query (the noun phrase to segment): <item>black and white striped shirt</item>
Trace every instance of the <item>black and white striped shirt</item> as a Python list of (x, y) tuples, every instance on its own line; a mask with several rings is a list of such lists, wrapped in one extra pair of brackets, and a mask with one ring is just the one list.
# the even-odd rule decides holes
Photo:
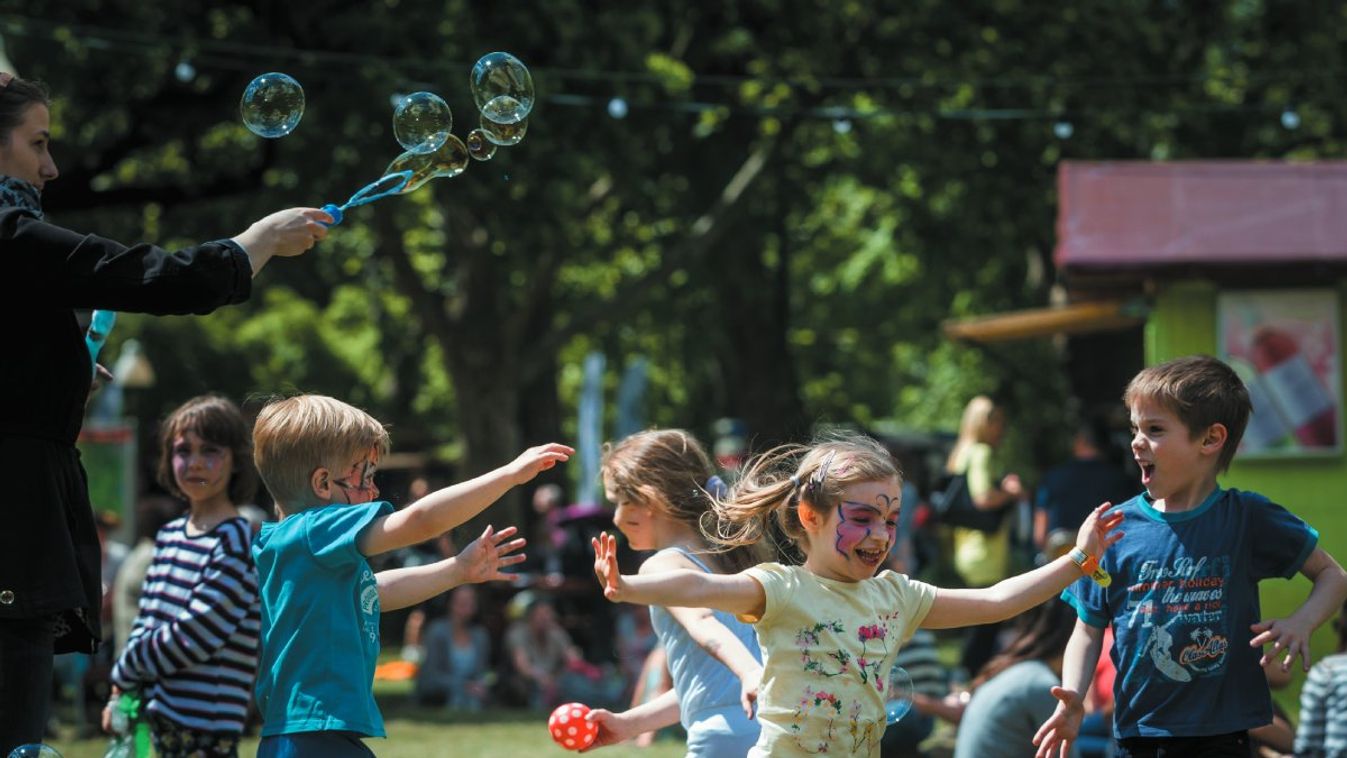
[(127, 644), (112, 672), (112, 681), (123, 689), (140, 688), (151, 712), (192, 730), (208, 732), (242, 732), (257, 666), (260, 625), (257, 572), (251, 554), (251, 528), (243, 518), (227, 519), (205, 535), (188, 536), (185, 516), (167, 524), (157, 535), (153, 560), (145, 579), (137, 617)]
[(1300, 722), (1295, 741), (1295, 755), (1310, 758), (1342, 758), (1347, 755), (1347, 653), (1327, 656), (1313, 667), (1302, 688)]

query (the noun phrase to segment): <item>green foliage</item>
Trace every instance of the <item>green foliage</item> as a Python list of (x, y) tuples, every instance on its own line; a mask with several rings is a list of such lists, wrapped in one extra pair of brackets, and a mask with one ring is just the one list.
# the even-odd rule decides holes
[[(580, 362), (589, 349), (608, 353), (610, 399), (623, 366), (636, 354), (649, 358), (648, 422), (704, 429), (718, 416), (742, 416), (768, 440), (824, 421), (950, 430), (971, 393), (992, 391), (1006, 400), (1028, 456), (1047, 459), (1064, 418), (1060, 351), (1047, 340), (988, 350), (948, 343), (938, 329), (944, 319), (1044, 304), (1051, 286), (1056, 166), (1063, 159), (1340, 157), (1343, 101), (1332, 78), (1346, 26), (1318, 9), (1252, 2), (1096, 4), (1087, 9), (1002, 0), (974, 4), (757, 1), (614, 6), (597, 15), (584, 3), (562, 0), (530, 11), (460, 2), (177, 3), (13, 0), (0, 33), (19, 72), (48, 80), (55, 93), (55, 151), (65, 175), (47, 191), (53, 218), (77, 229), (171, 245), (226, 235), (280, 206), (338, 201), (379, 175), (398, 150), (390, 135), (390, 93), (432, 88), (451, 102), (459, 135), (477, 125), (465, 80), (471, 62), (490, 49), (510, 50), (533, 68), (539, 98), (524, 141), (454, 179), (353, 212), (312, 255), (268, 266), (250, 303), (203, 318), (126, 319), (113, 340), (138, 335), (162, 377), (149, 405), (162, 410), (205, 388), (236, 395), (296, 389), (336, 393), (394, 424), (399, 449), (430, 448), (462, 439), (469, 470), (501, 462), (523, 443), (572, 432)], [(264, 142), (240, 127), (236, 102), (249, 78), (266, 70), (285, 70), (305, 84), (309, 108), (295, 134)], [(626, 119), (608, 117), (604, 106), (617, 94), (631, 105)], [(198, 73), (190, 83), (174, 79), (175, 64), (190, 57)], [(1295, 107), (1303, 122), (1292, 132), (1277, 122), (1282, 108)], [(1058, 118), (1074, 126), (1067, 140), (1052, 133)]]

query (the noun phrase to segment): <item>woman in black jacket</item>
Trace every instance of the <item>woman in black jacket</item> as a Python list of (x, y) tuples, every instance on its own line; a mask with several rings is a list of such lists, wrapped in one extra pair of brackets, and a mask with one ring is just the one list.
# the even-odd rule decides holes
[(45, 730), (54, 652), (93, 652), (99, 643), (100, 551), (83, 469), (75, 446), (94, 369), (74, 310), (92, 308), (159, 314), (205, 313), (249, 298), (252, 277), (271, 257), (300, 255), (325, 236), (330, 216), (314, 208), (293, 208), (268, 215), (235, 237), (171, 252), (146, 244), (130, 246), (45, 223), (39, 201), (44, 184), (59, 176), (50, 152), (48, 95), (42, 86), (0, 72), (0, 258), (10, 290), (0, 301), (0, 323), (7, 325), (5, 357), (0, 362), (0, 458), (8, 473), (0, 526), (0, 756), (20, 744), (41, 741)]

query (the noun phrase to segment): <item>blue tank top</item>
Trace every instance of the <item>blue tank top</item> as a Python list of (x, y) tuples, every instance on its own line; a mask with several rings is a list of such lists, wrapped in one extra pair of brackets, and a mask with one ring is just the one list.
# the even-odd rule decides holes
[[(730, 669), (699, 646), (680, 623), (663, 607), (652, 605), (650, 611), (653, 627), (665, 649), (674, 689), (680, 704), (682, 726), (687, 730), (698, 720), (698, 712), (730, 706), (739, 707), (740, 681)], [(735, 635), (760, 663), (761, 651), (753, 627), (736, 620), (731, 614), (714, 610), (714, 617)], [(686, 557), (707, 573), (714, 573), (706, 564), (680, 546), (666, 549), (676, 551)]]

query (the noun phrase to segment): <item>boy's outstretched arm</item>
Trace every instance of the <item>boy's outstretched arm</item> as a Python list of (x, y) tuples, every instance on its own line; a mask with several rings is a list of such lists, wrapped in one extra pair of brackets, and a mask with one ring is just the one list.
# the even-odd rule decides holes
[(1313, 587), (1305, 602), (1286, 618), (1261, 621), (1252, 625), (1251, 629), (1255, 635), (1249, 644), (1256, 648), (1272, 642), (1271, 650), (1266, 650), (1259, 663), (1264, 666), (1281, 654), (1285, 654), (1280, 667), (1287, 672), (1297, 656), (1301, 656), (1303, 670), (1308, 671), (1310, 667), (1310, 639), (1314, 630), (1334, 615), (1347, 599), (1347, 573), (1323, 548), (1316, 548), (1301, 567), (1300, 573), (1312, 581)]
[[(1081, 569), (1067, 556), (1061, 556), (1052, 562), (1031, 571), (1008, 578), (988, 588), (976, 589), (938, 589), (931, 609), (920, 625), (924, 628), (950, 628), (986, 624), (1010, 618), (1050, 599), (1081, 577)], [(1122, 520), (1121, 512), (1108, 512), (1112, 505), (1104, 502), (1091, 513), (1082, 524), (1075, 544), (1088, 555), (1098, 558), (1107, 548), (1122, 538), (1123, 533), (1115, 530)]]
[(527, 449), (512, 462), (473, 479), (438, 490), (400, 510), (376, 520), (360, 534), (358, 547), (363, 555), (372, 556), (431, 539), (474, 517), (511, 488), (530, 481), (540, 472), (568, 460), (575, 451), (570, 447), (556, 442)]
[(613, 535), (604, 533), (591, 540), (595, 555), (595, 573), (607, 599), (611, 601), (670, 607), (712, 608), (741, 616), (760, 617), (764, 609), (766, 597), (761, 584), (745, 574), (721, 575), (685, 569), (679, 569), (648, 575), (629, 576), (620, 574), (618, 569), (616, 539)]
[(388, 611), (411, 606), (447, 591), (460, 584), (512, 579), (511, 575), (500, 571), (503, 567), (520, 563), (527, 557), (523, 554), (514, 552), (524, 547), (526, 541), (522, 538), (510, 540), (518, 531), (513, 525), (497, 532), (489, 525), (481, 536), (469, 544), (456, 556), (430, 564), (383, 571), (376, 574), (381, 610)]
[(1101, 650), (1105, 630), (1077, 620), (1063, 656), (1062, 686), (1051, 688), (1052, 695), (1059, 700), (1054, 714), (1037, 730), (1032, 743), (1037, 746), (1036, 758), (1051, 758), (1055, 750), (1059, 758), (1068, 758), (1078, 735), (1084, 715), (1084, 698), (1090, 687)]

